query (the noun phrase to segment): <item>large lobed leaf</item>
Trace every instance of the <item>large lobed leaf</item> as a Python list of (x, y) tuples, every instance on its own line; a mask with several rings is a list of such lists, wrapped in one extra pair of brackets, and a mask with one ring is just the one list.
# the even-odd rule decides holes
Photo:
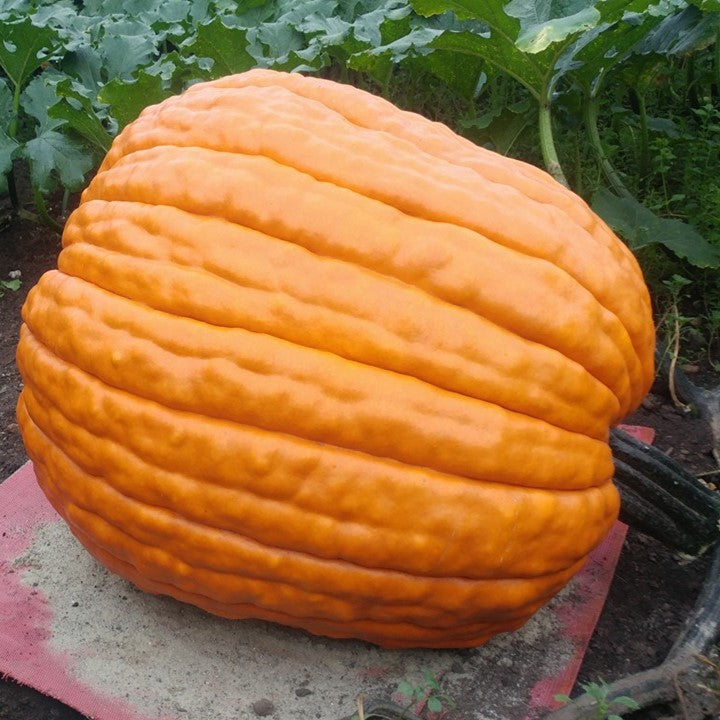
[(32, 75), (47, 59), (60, 44), (60, 38), (57, 32), (48, 26), (36, 26), (30, 18), (9, 22), (5, 20), (0, 21), (0, 66), (16, 88), (21, 88)]
[(659, 217), (632, 197), (619, 197), (602, 187), (592, 198), (592, 207), (625, 241), (631, 249), (636, 250), (651, 244), (661, 244), (679, 257), (700, 268), (720, 268), (720, 250), (710, 244), (691, 226), (677, 219), (670, 219)]

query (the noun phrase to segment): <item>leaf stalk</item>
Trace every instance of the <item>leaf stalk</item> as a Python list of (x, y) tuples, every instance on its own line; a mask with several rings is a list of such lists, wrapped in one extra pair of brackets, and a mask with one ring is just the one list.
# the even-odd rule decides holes
[(595, 153), (602, 171), (613, 190), (622, 197), (633, 197), (632, 193), (626, 187), (606, 153), (598, 129), (598, 107), (597, 92), (587, 94), (584, 105), (584, 120), (589, 141)]
[(538, 122), (540, 145), (543, 158), (546, 168), (551, 176), (566, 187), (570, 187), (568, 181), (563, 171), (557, 152), (554, 141), (552, 127), (551, 102), (545, 98), (540, 100)]

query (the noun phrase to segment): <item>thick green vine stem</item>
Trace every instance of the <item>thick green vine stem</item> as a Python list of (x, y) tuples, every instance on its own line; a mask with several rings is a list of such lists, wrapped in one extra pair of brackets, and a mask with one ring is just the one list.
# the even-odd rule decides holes
[(598, 112), (597, 87), (594, 92), (588, 94), (585, 99), (584, 108), (584, 117), (586, 129), (590, 143), (595, 153), (602, 171), (613, 190), (619, 195), (625, 197), (632, 197), (632, 195), (622, 181), (617, 171), (607, 156), (599, 134), (597, 121), (598, 117)]
[[(610, 441), (616, 470), (615, 479), (622, 496), (621, 520), (659, 540), (672, 550), (694, 558), (720, 539), (720, 497), (700, 483), (694, 475), (682, 465), (656, 448), (646, 445), (616, 429), (611, 432)], [(669, 355), (659, 343), (656, 352), (656, 363), (660, 375), (669, 382), (671, 374), (674, 388), (683, 401), (694, 408), (709, 424), (713, 437), (713, 451), (716, 461), (720, 464), (720, 385), (712, 391), (698, 387), (673, 363)]]
[(555, 179), (566, 187), (570, 187), (563, 170), (559, 160), (554, 142), (552, 128), (552, 120), (550, 108), (550, 102), (547, 100), (540, 100), (538, 124), (540, 144), (544, 162), (547, 170)]

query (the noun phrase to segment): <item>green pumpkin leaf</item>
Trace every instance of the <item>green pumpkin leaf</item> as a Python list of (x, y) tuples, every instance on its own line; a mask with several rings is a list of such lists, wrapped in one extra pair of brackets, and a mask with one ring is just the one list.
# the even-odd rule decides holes
[(301, 51), (306, 45), (304, 37), (296, 28), (285, 22), (279, 22), (265, 23), (259, 26), (254, 34), (255, 37), (263, 47), (263, 55), (268, 58), (284, 59), (292, 52)]
[(41, 27), (34, 24), (29, 17), (17, 22), (0, 21), (0, 65), (15, 87), (23, 87), (28, 78), (46, 61), (56, 48), (60, 47), (60, 38), (56, 31), (47, 26)]
[(698, 267), (705, 268), (713, 268), (720, 267), (720, 250), (709, 243), (690, 225), (677, 219), (660, 218), (632, 197), (619, 197), (605, 189), (601, 189), (593, 196), (591, 204), (594, 210), (619, 234), (633, 251), (654, 243), (660, 243), (679, 257)]
[(109, 104), (111, 115), (116, 119), (120, 130), (136, 118), (145, 107), (161, 102), (172, 94), (170, 90), (164, 88), (162, 78), (158, 75), (152, 75), (141, 69), (133, 81), (126, 82), (116, 78), (103, 87), (99, 95), (99, 101)]
[(93, 167), (93, 158), (82, 146), (68, 137), (54, 130), (47, 130), (26, 143), (24, 147), (24, 154), (28, 159), (30, 166), (32, 185), (44, 193), (52, 189), (53, 183), (53, 175), (57, 174), (63, 186), (71, 190), (80, 189), (84, 183), (84, 175)]
[(89, 99), (71, 91), (67, 90), (59, 102), (48, 110), (48, 114), (52, 118), (64, 121), (71, 128), (102, 153), (106, 153), (109, 149), (112, 142), (112, 138), (105, 128), (95, 112)]
[(17, 141), (12, 138), (2, 129), (0, 129), (0, 194), (7, 192), (7, 177), (12, 168), (12, 163), (13, 157), (18, 147)]
[(489, 113), (474, 122), (461, 122), (461, 126), (467, 129), (472, 129), (471, 137), (476, 142), (490, 142), (495, 151), (504, 155), (508, 154), (518, 138), (535, 120), (534, 108), (525, 108), (517, 110), (511, 107), (504, 107), (495, 114)]
[(35, 25), (40, 27), (47, 26), (56, 30), (60, 30), (63, 37), (63, 47), (67, 50), (67, 33), (72, 31), (78, 20), (78, 9), (71, 0), (54, 0), (43, 5), (36, 5), (32, 13), (32, 21)]
[(250, 44), (247, 29), (237, 27), (231, 28), (226, 26), (219, 17), (215, 17), (212, 21), (199, 25), (197, 35), (188, 42), (181, 45), (181, 54), (186, 57), (193, 55), (204, 58), (210, 58), (213, 62), (212, 73), (214, 77), (246, 71), (256, 66), (258, 61), (247, 51)]
[(538, 3), (534, 0), (512, 0), (504, 8), (506, 14), (520, 20), (520, 31), (515, 44), (522, 51), (534, 54), (541, 52), (554, 43), (565, 41), (569, 36), (588, 30), (597, 25), (600, 19), (600, 11), (584, 2), (565, 3), (565, 7), (554, 7), (557, 3)]
[(703, 11), (716, 12), (720, 11), (720, 0), (689, 0), (689, 2), (697, 7)]
[(116, 78), (129, 80), (137, 69), (149, 63), (155, 52), (155, 44), (152, 36), (147, 36), (147, 27), (145, 27), (145, 35), (135, 34), (120, 34), (121, 28), (114, 28), (113, 34), (106, 34), (98, 45), (98, 50), (103, 60), (103, 68), (106, 80), (110, 81)]
[(7, 129), (14, 116), (13, 103), (13, 93), (4, 78), (0, 78), (0, 129)]
[(33, 78), (22, 93), (20, 100), (23, 111), (37, 120), (39, 125), (38, 133), (48, 129), (53, 129), (63, 123), (51, 119), (48, 114), (48, 109), (58, 102), (59, 98), (56, 93), (54, 83), (44, 75), (40, 75)]
[(8, 135), (8, 130), (14, 116), (12, 104), (13, 100), (13, 94), (7, 83), (4, 79), (0, 79), (0, 193), (7, 193), (7, 176), (12, 168), (12, 159), (18, 147), (17, 141)]
[(463, 57), (456, 53), (435, 49), (431, 53), (418, 55), (413, 61), (413, 65), (439, 78), (446, 86), (459, 95), (469, 100), (474, 100), (478, 96), (484, 81), (487, 77), (486, 71), (487, 67), (481, 57)]
[(63, 70), (82, 83), (82, 85), (90, 91), (97, 93), (103, 83), (102, 76), (103, 60), (98, 50), (88, 44), (82, 44), (77, 46), (73, 51), (68, 52), (63, 60)]
[(662, 55), (680, 55), (688, 53), (703, 47), (712, 42), (720, 24), (720, 15), (713, 13), (703, 13), (693, 5), (685, 7), (682, 2), (682, 9), (674, 13), (664, 16), (656, 28), (650, 33), (638, 47), (637, 52), (643, 54), (654, 53)]
[(558, 58), (569, 44), (588, 26), (598, 18), (594, 13), (586, 12), (581, 17), (564, 22), (551, 16), (552, 4), (547, 3), (546, 13), (539, 15), (535, 3), (525, 0), (516, 0), (508, 5), (502, 0), (410, 0), (413, 7), (420, 15), (431, 15), (451, 11), (461, 18), (476, 21), (477, 28), (463, 31), (446, 30), (430, 44), (432, 48), (458, 53), (463, 57), (476, 56), (520, 82), (538, 100), (550, 94), (555, 77), (553, 69)]
[(494, 65), (501, 71), (518, 80), (537, 98), (543, 95), (546, 80), (543, 69), (534, 62), (532, 57), (521, 52), (505, 34), (493, 30), (482, 34), (468, 31), (456, 32), (445, 31), (431, 42), (431, 47), (438, 50), (456, 53), (462, 56), (475, 56)]

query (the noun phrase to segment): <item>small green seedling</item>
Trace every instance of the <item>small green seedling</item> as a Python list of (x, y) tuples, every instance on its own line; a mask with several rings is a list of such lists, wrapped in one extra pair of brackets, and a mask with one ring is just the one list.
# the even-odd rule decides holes
[(405, 680), (399, 683), (396, 689), (396, 694), (401, 696), (407, 704), (406, 710), (410, 708), (417, 703), (424, 702), (427, 710), (433, 713), (439, 713), (448, 708), (454, 706), (454, 702), (448, 695), (444, 693), (438, 681), (430, 671), (426, 670), (422, 681), (415, 685)]
[[(588, 712), (587, 720), (622, 720), (621, 716), (615, 713), (610, 712), (611, 706), (624, 706), (626, 710), (637, 710), (640, 706), (633, 698), (626, 696), (609, 697), (610, 687), (606, 682), (600, 680), (599, 682), (581, 683), (581, 686), (585, 693), (595, 701), (595, 707)], [(557, 694), (553, 696), (555, 700), (562, 703), (571, 703), (575, 701), (565, 694)]]
[(0, 296), (1, 298), (6, 290), (15, 291), (19, 289), (21, 284), (20, 275), (20, 271), (12, 271), (9, 275), (9, 280), (0, 280)]

